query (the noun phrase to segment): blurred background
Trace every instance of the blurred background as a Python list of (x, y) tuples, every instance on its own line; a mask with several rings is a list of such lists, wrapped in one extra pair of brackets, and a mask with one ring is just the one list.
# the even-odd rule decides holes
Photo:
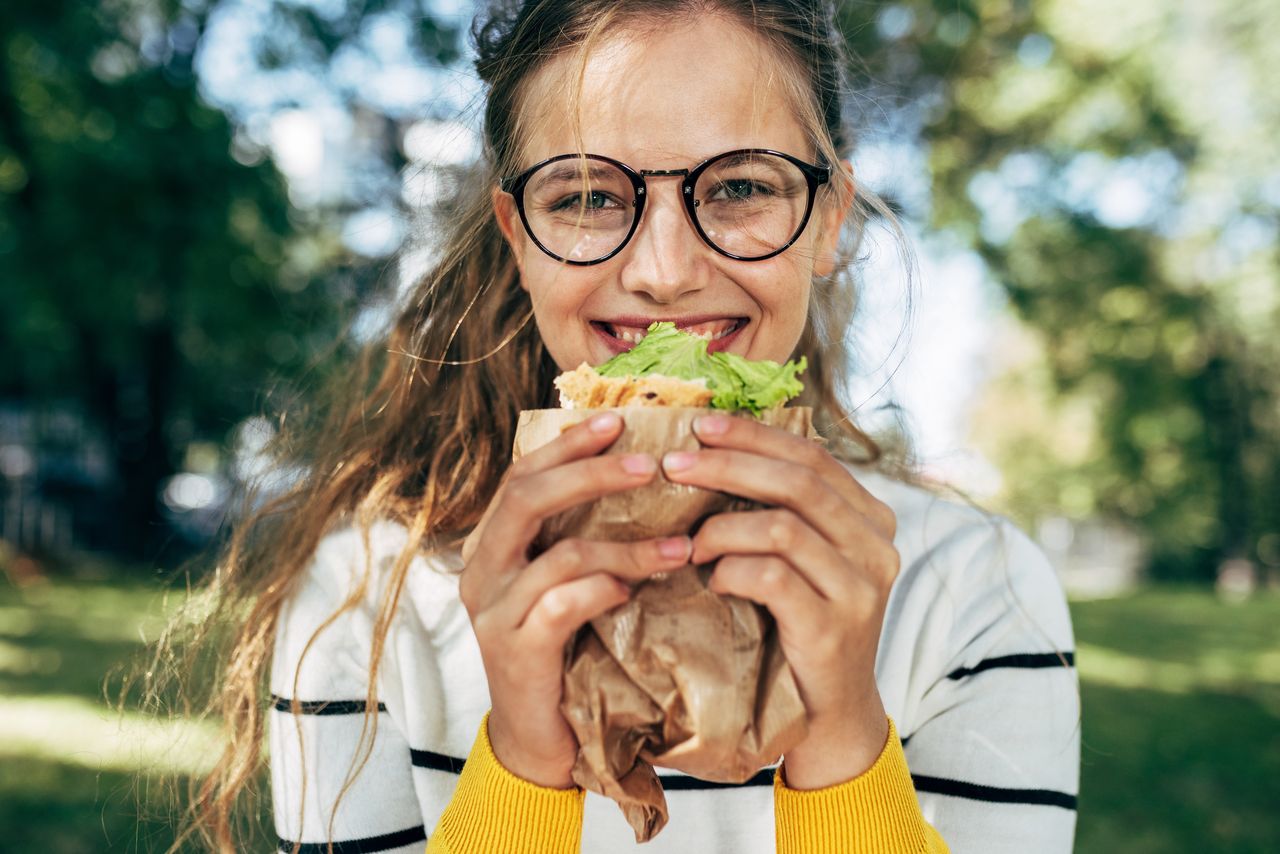
[[(883, 229), (873, 227), (866, 254), (853, 405), (863, 423), (891, 432), (927, 478), (1013, 517), (1044, 545), (1072, 598), (1084, 708), (1079, 852), (1280, 851), (1280, 151), (1280, 5), (1270, 1), (916, 0), (840, 3), (858, 95), (857, 175), (900, 210), (920, 259), (913, 279)], [(212, 735), (206, 727), (109, 710), (121, 673), (156, 635), (187, 581), (174, 571), (215, 537), (248, 483), (285, 484), (300, 473), (270, 469), (259, 454), (275, 427), (265, 414), (340, 365), (353, 346), (378, 338), (401, 291), (432, 259), (430, 206), (477, 152), (479, 87), (469, 64), (472, 3), (459, 0), (8, 0), (0, 5), (0, 843), (5, 850), (56, 852), (163, 850), (173, 830), (140, 770), (195, 774), (208, 765)]]

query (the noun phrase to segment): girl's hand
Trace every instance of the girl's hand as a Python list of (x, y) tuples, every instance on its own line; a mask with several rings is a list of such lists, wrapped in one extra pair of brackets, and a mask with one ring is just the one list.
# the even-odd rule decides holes
[(627, 583), (687, 564), (691, 545), (687, 537), (622, 544), (565, 539), (531, 561), (527, 552), (544, 519), (581, 503), (648, 483), (656, 475), (657, 461), (650, 455), (600, 455), (621, 434), (622, 419), (608, 412), (568, 429), (559, 437), (513, 464), (478, 526), (464, 543), (460, 596), (470, 616), (483, 659), (491, 697), (489, 736), (496, 758), (512, 773), (541, 786), (566, 788), (572, 785), (570, 774), (578, 745), (560, 710), (564, 645), (584, 623), (627, 600), (631, 591)]
[(667, 454), (662, 461), (669, 480), (713, 489), (772, 505), (775, 509), (720, 514), (707, 519), (693, 539), (692, 563), (701, 564), (720, 558), (709, 583), (713, 591), (745, 598), (767, 607), (775, 618), (783, 651), (793, 672), (808, 714), (809, 736), (785, 756), (786, 783), (793, 788), (816, 789), (854, 778), (870, 767), (883, 749), (889, 726), (875, 681), (874, 664), (888, 595), (899, 568), (899, 555), (892, 543), (897, 523), (893, 511), (866, 491), (837, 460), (815, 442), (743, 417), (704, 416), (693, 423), (703, 450)]

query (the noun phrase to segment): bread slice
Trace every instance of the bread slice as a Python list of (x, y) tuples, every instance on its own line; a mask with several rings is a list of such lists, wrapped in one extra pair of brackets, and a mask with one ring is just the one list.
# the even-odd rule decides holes
[(560, 393), (562, 408), (597, 408), (637, 406), (707, 407), (714, 396), (703, 380), (686, 380), (655, 374), (638, 377), (603, 377), (584, 361), (577, 369), (562, 374), (553, 381)]

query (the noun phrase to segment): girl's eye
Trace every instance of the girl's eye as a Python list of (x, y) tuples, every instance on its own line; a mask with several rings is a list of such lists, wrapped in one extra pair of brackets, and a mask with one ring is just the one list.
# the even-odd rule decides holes
[(713, 200), (744, 201), (774, 195), (770, 187), (760, 182), (747, 179), (731, 179), (722, 181), (709, 197)]
[(600, 191), (589, 192), (584, 203), (582, 194), (574, 194), (566, 196), (551, 206), (551, 210), (558, 211), (577, 209), (592, 210), (602, 210), (612, 205), (613, 201), (608, 194)]

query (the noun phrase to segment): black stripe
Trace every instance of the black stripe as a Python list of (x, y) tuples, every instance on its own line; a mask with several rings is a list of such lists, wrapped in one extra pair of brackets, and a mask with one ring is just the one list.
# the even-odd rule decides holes
[[(299, 701), (297, 705), (300, 714), (321, 716), (330, 715), (339, 715), (362, 714), (367, 710), (367, 704), (365, 700), (325, 700), (323, 701)], [(289, 713), (293, 711), (292, 706), (293, 700), (276, 695), (272, 695), (271, 699), (273, 708), (278, 711)], [(377, 712), (386, 712), (386, 707), (384, 703), (379, 702), (377, 706)]]
[(1008, 668), (1034, 669), (1065, 666), (1074, 666), (1074, 652), (1068, 651), (1062, 653), (1050, 652), (1052, 653), (1014, 654), (986, 659), (971, 667), (961, 667), (947, 674), (947, 679), (958, 680), (991, 669)]
[(281, 838), (278, 845), (279, 852), (297, 852), (297, 854), (371, 854), (425, 841), (427, 837), (424, 825), (379, 836), (352, 840), (316, 843), (297, 843)]
[[(703, 790), (773, 785), (774, 769), (768, 768), (760, 771), (743, 783), (727, 783), (707, 781), (684, 775), (659, 776), (665, 790)], [(465, 760), (447, 755), (425, 750), (410, 749), (412, 766), (457, 774), (461, 773)]]
[(1035, 789), (1012, 789), (995, 787), (963, 781), (912, 774), (912, 778), (917, 792), (928, 792), (988, 802), (1001, 803), (1055, 806), (1070, 810), (1077, 810), (1077, 796), (1053, 790)]
[(410, 749), (412, 766), (460, 774), (466, 760), (430, 751)]
[[(1077, 796), (1051, 790), (1031, 789), (1007, 789), (960, 781), (912, 774), (917, 791), (929, 792), (991, 802), (1027, 804), (1056, 806), (1072, 810), (1076, 809)], [(745, 782), (736, 784), (707, 781), (685, 775), (659, 775), (661, 783), (665, 791), (702, 790), (773, 786), (775, 769), (767, 768), (758, 772)], [(458, 774), (462, 771), (465, 760), (430, 751), (411, 749), (413, 766)]]
[(773, 786), (775, 769), (768, 768), (760, 771), (747, 780), (741, 783), (726, 783), (707, 781), (684, 775), (659, 776), (663, 789), (668, 791), (689, 790), (703, 790), (765, 786)]

